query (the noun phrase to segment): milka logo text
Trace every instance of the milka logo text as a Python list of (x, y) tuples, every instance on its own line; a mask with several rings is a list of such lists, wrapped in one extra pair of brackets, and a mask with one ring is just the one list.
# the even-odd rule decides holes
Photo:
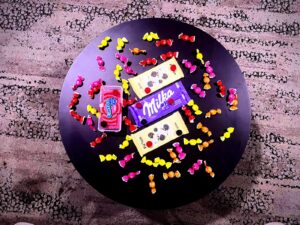
[(143, 104), (143, 115), (145, 115), (147, 114), (149, 118), (152, 114), (157, 113), (158, 113), (158, 111), (162, 106), (174, 93), (174, 91), (170, 90), (166, 91), (168, 92), (161, 91), (157, 96), (157, 98), (152, 98), (149, 103), (145, 101)]

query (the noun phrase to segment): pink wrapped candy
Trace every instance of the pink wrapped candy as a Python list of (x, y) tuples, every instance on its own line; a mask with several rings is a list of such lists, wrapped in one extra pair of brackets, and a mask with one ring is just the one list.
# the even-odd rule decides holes
[(123, 64), (127, 64), (129, 61), (127, 57), (119, 53), (116, 53), (115, 55), (116, 59), (119, 59)]
[(123, 160), (119, 160), (119, 164), (123, 169), (125, 167), (127, 162), (128, 162), (134, 158), (134, 153), (132, 153), (127, 155), (126, 155)]
[(179, 142), (175, 142), (174, 144), (173, 142), (173, 147), (175, 147), (175, 149), (178, 154), (178, 156), (179, 160), (183, 160), (186, 156), (186, 153), (184, 153), (182, 147), (181, 147)]
[(105, 66), (105, 63), (102, 57), (101, 56), (97, 56), (96, 59), (96, 60), (98, 64), (100, 72), (101, 71), (105, 71), (106, 70), (104, 64)]
[(127, 65), (125, 65), (124, 68), (125, 72), (129, 75), (137, 75), (137, 72), (132, 69), (133, 68)]
[(231, 88), (227, 91), (229, 92), (228, 99), (228, 104), (230, 104), (230, 106), (235, 98), (236, 93), (237, 95), (237, 89), (233, 88)]
[(86, 124), (89, 126), (92, 131), (96, 131), (95, 124), (94, 126), (94, 121), (93, 121), (91, 116), (89, 115), (88, 115), (86, 120)]
[(206, 71), (209, 75), (209, 78), (214, 78), (215, 76), (214, 70), (213, 69), (210, 65), (210, 61), (206, 61), (204, 65), (206, 69)]
[(82, 86), (83, 84), (84, 78), (80, 75), (78, 75), (75, 83), (72, 87), (73, 92), (74, 91), (78, 89), (77, 88)]
[(137, 172), (131, 172), (127, 175), (122, 176), (122, 180), (125, 182), (128, 182), (129, 179), (132, 179), (136, 177), (136, 176), (140, 174), (140, 171), (135, 171)]
[(197, 67), (198, 66), (194, 65), (189, 61), (185, 59), (183, 61), (182, 59), (182, 64), (184, 64), (185, 68), (189, 69), (190, 74), (194, 73), (196, 71)]
[(198, 84), (193, 84), (192, 83), (191, 88), (195, 93), (199, 95), (200, 98), (205, 98), (206, 94), (207, 93), (203, 90), (201, 90), (201, 88), (196, 85)]
[(99, 93), (100, 89), (103, 84), (103, 80), (102, 79), (98, 79), (100, 80), (97, 80), (91, 83), (93, 84), (90, 85), (90, 89), (88, 90), (88, 94), (93, 100), (95, 95), (95, 94)]
[(201, 165), (202, 165), (203, 161), (203, 160), (198, 159), (196, 163), (193, 164), (191, 168), (188, 169), (188, 172), (192, 175), (194, 175), (195, 171), (199, 170)]

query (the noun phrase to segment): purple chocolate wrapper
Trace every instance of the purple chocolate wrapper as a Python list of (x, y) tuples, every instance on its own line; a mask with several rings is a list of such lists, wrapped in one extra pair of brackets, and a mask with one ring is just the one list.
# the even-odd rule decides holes
[[(181, 81), (175, 83), (158, 91), (136, 103), (130, 106), (129, 110), (135, 123), (139, 127), (141, 127), (152, 122), (157, 120), (162, 117), (176, 110), (189, 102), (190, 98)], [(142, 105), (141, 109), (135, 105)]]

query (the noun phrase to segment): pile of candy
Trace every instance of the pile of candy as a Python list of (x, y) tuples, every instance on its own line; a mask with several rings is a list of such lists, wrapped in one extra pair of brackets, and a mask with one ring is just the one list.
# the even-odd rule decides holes
[[(195, 148), (198, 153), (206, 150), (217, 141), (225, 142), (234, 134), (234, 127), (228, 127), (223, 134), (214, 135), (209, 128), (203, 125), (202, 121), (223, 113), (220, 108), (212, 108), (202, 116), (200, 123), (199, 119), (202, 112), (198, 104), (188, 96), (182, 83), (178, 81), (167, 88), (160, 89), (184, 77), (176, 60), (179, 56), (179, 51), (164, 50), (173, 45), (177, 40), (192, 46), (196, 41), (196, 35), (180, 33), (177, 39), (168, 38), (160, 39), (158, 34), (150, 31), (141, 36), (148, 44), (162, 49), (163, 53), (154, 57), (146, 57), (134, 66), (126, 55), (127, 50), (133, 58), (139, 55), (147, 55), (148, 50), (144, 49), (139, 46), (128, 48), (129, 42), (125, 36), (113, 40), (108, 36), (101, 40), (98, 46), (99, 50), (104, 51), (112, 41), (116, 41), (116, 49), (115, 56), (117, 63), (113, 66), (114, 70), (108, 73), (112, 73), (117, 81), (121, 83), (121, 91), (129, 97), (131, 86), (142, 101), (135, 98), (123, 99), (119, 89), (105, 89), (110, 87), (101, 79), (91, 82), (88, 94), (92, 100), (101, 90), (101, 98), (105, 99), (105, 105), (102, 101), (99, 108), (87, 103), (86, 110), (89, 115), (81, 116), (76, 111), (76, 107), (79, 103), (80, 93), (74, 91), (83, 86), (85, 79), (82, 75), (78, 75), (72, 88), (73, 94), (69, 105), (70, 115), (82, 124), (87, 126), (93, 131), (97, 131), (93, 118), (99, 121), (99, 126), (103, 128), (103, 132), (90, 141), (90, 147), (94, 149), (109, 137), (106, 132), (113, 130), (106, 130), (111, 120), (118, 124), (115, 129), (117, 133), (123, 122), (130, 133), (119, 144), (119, 151), (126, 154), (118, 157), (118, 151), (111, 150), (109, 154), (99, 154), (100, 163), (115, 163), (124, 169), (129, 162), (132, 166), (134, 160), (138, 159), (142, 165), (137, 171), (127, 171), (120, 179), (125, 182), (135, 179), (141, 174), (144, 166), (151, 167), (153, 171), (148, 177), (150, 193), (155, 194), (159, 188), (154, 180), (160, 179), (164, 181), (175, 178), (179, 179), (184, 175), (203, 176), (202, 170), (208, 174), (204, 176), (216, 177), (212, 167), (207, 165), (207, 159), (200, 158), (196, 160), (190, 158), (188, 152)], [(199, 136), (193, 137), (189, 139), (184, 137), (165, 148), (169, 158), (156, 157), (151, 159), (144, 155), (136, 156), (134, 151), (135, 137), (139, 128), (166, 115), (180, 108), (187, 121), (193, 123), (197, 120), (197, 125), (193, 128), (199, 130)], [(217, 77), (210, 61), (205, 61), (203, 54), (196, 47), (193, 61), (186, 58), (180, 59), (183, 69), (194, 77), (199, 76), (189, 88), (191, 95), (196, 95), (203, 101), (212, 89), (211, 80)], [(157, 123), (155, 128), (150, 132), (141, 135), (148, 140), (142, 147), (150, 150), (161, 143), (166, 144), (171, 141), (170, 136), (177, 138), (189, 132), (182, 129), (174, 130), (171, 120), (169, 123)], [(219, 97), (224, 99), (230, 111), (238, 110), (238, 93), (236, 88), (227, 89), (221, 79), (215, 82)], [(138, 66), (144, 67), (149, 66), (154, 68), (146, 72), (142, 79), (133, 68)], [(95, 65), (102, 72), (106, 71), (105, 62), (102, 56), (97, 56)], [(133, 119), (127, 115), (122, 115), (122, 109), (127, 107), (133, 115)], [(161, 173), (154, 171), (157, 166), (169, 170), (172, 166), (172, 170)], [(185, 171), (180, 168), (184, 160), (191, 162)], [(122, 71), (134, 78), (124, 79), (120, 77)], [(140, 112), (148, 110), (148, 116), (141, 118)], [(119, 122), (113, 113), (118, 111), (118, 116), (122, 116)], [(161, 105), (151, 105), (152, 98), (155, 104), (160, 101)], [(136, 90), (137, 86), (143, 86), (142, 90)], [(185, 152), (182, 145), (189, 146)], [(110, 58), (105, 60), (109, 62), (114, 61)], [(161, 108), (163, 101), (166, 109)], [(106, 120), (102, 120), (105, 113)], [(138, 179), (143, 180), (142, 175)]]

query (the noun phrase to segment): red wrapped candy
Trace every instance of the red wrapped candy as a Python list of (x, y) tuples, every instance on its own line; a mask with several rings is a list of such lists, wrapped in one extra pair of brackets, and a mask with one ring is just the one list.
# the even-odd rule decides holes
[(155, 44), (157, 47), (162, 46), (172, 46), (173, 42), (173, 39), (163, 39), (156, 41)]
[(179, 39), (183, 41), (187, 41), (192, 43), (195, 42), (195, 36), (194, 35), (190, 36), (182, 33), (181, 32), (178, 36)]
[(125, 124), (125, 125), (129, 127), (130, 132), (135, 132), (137, 129), (137, 125), (134, 125), (130, 119), (128, 117), (124, 116), (123, 119), (123, 120)]
[(156, 65), (157, 64), (157, 60), (154, 58), (147, 58), (145, 59), (140, 61), (139, 64), (144, 67), (148, 65)]
[(167, 61), (165, 60), (169, 59), (173, 57), (178, 58), (179, 52), (178, 51), (176, 52), (172, 52), (170, 51), (164, 54), (161, 54), (160, 57), (163, 61)]

